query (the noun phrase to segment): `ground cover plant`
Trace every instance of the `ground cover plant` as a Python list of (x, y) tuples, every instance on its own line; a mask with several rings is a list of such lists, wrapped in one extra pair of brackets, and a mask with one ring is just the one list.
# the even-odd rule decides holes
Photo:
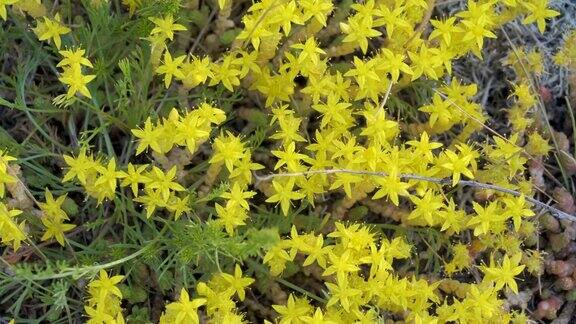
[[(574, 202), (576, 165), (575, 140), (576, 32), (559, 25), (576, 14), (575, 4), (542, 0), (370, 0), (366, 1), (296, 0), (152, 0), (80, 1), (0, 0), (0, 254), (0, 320), (4, 323), (373, 323), (401, 321), (410, 323), (570, 321), (576, 308), (576, 206)], [(551, 32), (562, 33), (545, 47), (513, 37), (512, 30), (522, 28), (536, 41)], [(482, 65), (489, 68), (481, 79), (475, 73)]]

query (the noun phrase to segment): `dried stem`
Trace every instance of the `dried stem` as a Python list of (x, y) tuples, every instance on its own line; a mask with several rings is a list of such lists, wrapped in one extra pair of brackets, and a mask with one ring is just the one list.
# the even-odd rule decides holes
[(381, 102), (379, 106), (378, 111), (382, 110), (386, 104), (389, 98), (390, 93), (391, 93), (392, 88), (394, 81), (393, 83), (390, 79), (389, 84), (387, 90), (384, 97)]
[[(314, 170), (292, 173), (285, 173), (262, 175), (253, 174), (258, 181), (268, 181), (274, 178), (281, 177), (291, 177), (304, 176), (316, 174), (334, 174), (341, 173), (385, 177), (389, 174), (385, 172), (344, 169), (325, 169), (323, 170)], [(522, 193), (517, 191), (494, 185), (471, 180), (461, 180), (457, 183), (462, 186), (466, 186), (492, 190), (512, 195), (517, 197), (522, 196)], [(576, 222), (576, 216), (569, 214), (533, 198), (525, 196), (525, 200), (542, 209), (546, 210), (559, 219), (565, 219)], [(439, 184), (440, 185), (448, 185), (452, 184), (452, 179), (448, 178), (437, 178), (424, 176), (416, 174), (398, 174), (399, 178), (403, 180), (413, 180), (422, 181)]]

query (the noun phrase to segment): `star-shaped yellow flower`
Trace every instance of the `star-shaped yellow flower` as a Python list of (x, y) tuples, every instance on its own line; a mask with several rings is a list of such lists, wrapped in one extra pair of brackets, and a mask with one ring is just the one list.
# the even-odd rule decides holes
[(61, 46), (61, 36), (70, 33), (71, 29), (62, 24), (59, 14), (56, 14), (54, 20), (44, 16), (44, 22), (38, 22), (37, 27), (33, 29), (39, 40), (42, 41), (52, 39), (59, 50)]

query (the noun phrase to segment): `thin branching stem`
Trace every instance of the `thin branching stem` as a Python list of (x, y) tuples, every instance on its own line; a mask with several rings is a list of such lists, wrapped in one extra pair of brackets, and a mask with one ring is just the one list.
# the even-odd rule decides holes
[(382, 110), (386, 104), (389, 98), (390, 93), (391, 93), (392, 88), (394, 81), (393, 83), (390, 79), (387, 89), (387, 90), (384, 97), (381, 102), (379, 106), (378, 111)]
[(152, 243), (147, 245), (135, 252), (123, 258), (116, 260), (107, 263), (90, 266), (79, 268), (71, 268), (61, 272), (53, 274), (45, 275), (33, 275), (26, 278), (32, 281), (39, 281), (48, 280), (59, 279), (67, 277), (72, 277), (79, 278), (87, 275), (92, 274), (104, 269), (111, 268), (118, 265), (122, 264), (135, 258), (141, 255), (149, 248), (153, 245)]
[[(301, 172), (261, 175), (253, 174), (258, 181), (268, 181), (274, 178), (283, 177), (294, 177), (311, 175), (316, 174), (333, 174), (342, 173), (371, 176), (384, 177), (388, 176), (387, 172), (343, 169), (324, 169), (322, 170), (313, 170)], [(523, 195), (521, 192), (505, 188), (492, 184), (484, 183), (472, 180), (459, 180), (458, 185), (492, 190), (518, 197)], [(565, 219), (576, 222), (576, 216), (569, 214), (536, 199), (526, 196), (524, 196), (527, 201), (541, 209), (546, 210), (559, 219)], [(416, 174), (399, 174), (398, 177), (403, 180), (412, 180), (423, 181), (443, 185), (452, 185), (452, 178), (439, 178), (424, 176)]]

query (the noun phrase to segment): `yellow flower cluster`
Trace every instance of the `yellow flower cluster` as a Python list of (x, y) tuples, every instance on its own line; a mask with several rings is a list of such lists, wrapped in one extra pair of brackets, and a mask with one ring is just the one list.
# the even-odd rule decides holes
[(166, 154), (175, 146), (179, 146), (186, 147), (190, 153), (194, 153), (199, 146), (207, 140), (213, 127), (218, 125), (225, 121), (226, 117), (223, 111), (204, 102), (196, 109), (187, 112), (184, 116), (180, 116), (179, 111), (173, 108), (167, 118), (160, 122), (153, 124), (150, 118), (146, 120), (143, 128), (131, 131), (140, 140), (136, 152), (137, 155), (142, 153), (149, 147), (155, 152), (161, 154)]
[[(357, 99), (368, 98), (375, 100), (388, 86), (388, 82), (398, 82), (401, 72), (412, 81), (422, 76), (437, 80), (446, 72), (451, 73), (451, 62), (471, 51), (480, 57), (485, 37), (495, 38), (494, 30), (512, 17), (527, 15), (525, 23), (538, 22), (539, 29), (546, 19), (555, 16), (555, 12), (546, 8), (546, 0), (531, 0), (520, 5), (515, 1), (469, 1), (469, 8), (446, 21), (432, 20), (433, 30), (427, 41), (418, 37), (416, 26), (424, 17), (429, 5), (425, 0), (418, 0), (381, 2), (372, 0), (351, 6), (357, 13), (348, 17), (347, 23), (339, 23), (344, 36), (342, 44), (327, 51), (320, 48), (312, 35), (327, 25), (327, 18), (333, 10), (332, 1), (324, 0), (263, 2), (252, 6), (248, 14), (243, 17), (244, 29), (237, 37), (237, 44), (216, 63), (211, 63), (208, 57), (190, 59), (184, 55), (173, 58), (169, 51), (165, 52), (162, 64), (156, 69), (156, 73), (162, 74), (167, 88), (173, 77), (180, 79), (188, 89), (212, 79), (208, 85), (222, 83), (230, 92), (251, 72), (255, 80), (250, 88), (262, 92), (266, 97), (267, 107), (276, 100), (289, 101), (288, 96), (294, 93), (293, 78), (299, 74), (312, 78), (311, 86), (328, 93), (334, 86), (325, 74), (328, 64), (322, 56), (336, 56), (352, 52), (358, 47), (366, 54), (369, 39), (383, 34), (373, 28), (385, 27), (390, 44), (364, 63), (359, 57), (354, 58), (355, 69), (349, 71), (347, 76), (358, 76)], [(172, 40), (174, 31), (185, 30), (185, 26), (174, 24), (172, 16), (161, 18), (151, 18), (157, 27), (152, 30), (150, 37), (158, 56), (164, 51), (166, 38)], [(282, 38), (289, 35), (287, 44), (302, 41), (290, 46), (297, 54), (284, 52), (285, 60), (275, 72), (263, 64), (275, 56)], [(251, 42), (254, 52), (244, 51), (238, 41)], [(291, 33), (293, 25), (307, 25), (297, 33)], [(503, 11), (499, 16), (496, 9), (497, 4)]]
[(252, 171), (263, 169), (263, 166), (252, 161), (252, 156), (251, 149), (245, 145), (239, 137), (228, 131), (215, 138), (213, 145), (213, 154), (209, 161), (210, 167), (207, 173), (207, 177), (219, 173), (223, 165), (229, 173), (228, 178), (233, 182), (237, 182), (241, 187), (245, 187), (251, 184), (253, 180)]
[(464, 244), (457, 243), (452, 246), (452, 257), (451, 261), (446, 263), (444, 267), (445, 272), (450, 276), (457, 272), (460, 272), (466, 269), (469, 269), (472, 264), (472, 258), (470, 254), (470, 251), (468, 246)]
[(18, 180), (14, 176), (10, 174), (9, 170), (9, 166), (10, 162), (18, 160), (16, 158), (9, 155), (5, 151), (0, 150), (0, 198), (4, 198), (6, 191), (6, 185), (15, 183)]
[(236, 227), (244, 225), (249, 213), (250, 208), (248, 200), (256, 194), (256, 192), (248, 190), (248, 186), (252, 183), (252, 172), (264, 168), (260, 164), (252, 162), (251, 157), (251, 150), (244, 145), (240, 138), (229, 132), (222, 134), (214, 140), (212, 157), (209, 161), (210, 165), (206, 176), (207, 180), (204, 182), (210, 182), (220, 174), (222, 167), (225, 166), (228, 173), (228, 178), (231, 182), (230, 189), (219, 196), (226, 199), (226, 204), (223, 206), (217, 203), (215, 205), (216, 214), (218, 218), (216, 222), (220, 227), (224, 228), (229, 235), (233, 235)]
[(64, 241), (65, 239), (63, 233), (77, 227), (73, 224), (65, 224), (64, 221), (69, 219), (67, 213), (62, 209), (62, 205), (66, 199), (66, 195), (58, 197), (56, 200), (47, 188), (45, 194), (46, 203), (38, 203), (38, 204), (43, 213), (41, 221), (46, 228), (46, 233), (40, 238), (44, 241), (54, 237), (60, 245), (65, 246)]
[[(294, 225), (289, 236), (267, 250), (263, 260), (273, 276), (282, 276), (289, 264), (320, 269), (319, 277), (328, 292), (324, 305), (313, 307), (306, 298), (290, 295), (285, 305), (273, 305), (282, 323), (332, 323), (375, 322), (383, 310), (411, 322), (504, 322), (524, 316), (507, 314), (500, 296), (505, 288), (518, 293), (516, 278), (525, 268), (538, 269), (538, 256), (521, 250), (521, 239), (537, 229), (524, 219), (535, 216), (525, 198), (532, 196), (532, 186), (525, 176), (528, 160), (546, 156), (551, 149), (546, 136), (537, 132), (533, 115), (538, 100), (527, 73), (542, 74), (542, 56), (536, 51), (519, 50), (505, 60), (519, 76), (511, 95), (513, 105), (507, 112), (514, 135), (487, 137), (486, 143), (474, 143), (471, 136), (487, 127), (482, 105), (473, 101), (478, 92), (476, 84), (464, 84), (455, 78), (434, 89), (427, 103), (418, 102), (410, 113), (417, 115), (408, 122), (395, 117), (391, 95), (398, 105), (403, 90), (412, 91), (417, 80), (450, 80), (453, 61), (470, 54), (481, 58), (485, 42), (505, 23), (520, 16), (524, 24), (535, 23), (543, 33), (546, 20), (557, 15), (544, 0), (467, 0), (467, 8), (446, 19), (430, 19), (434, 1), (416, 0), (380, 0), (352, 1), (349, 10), (335, 10), (334, 0), (267, 0), (253, 3), (242, 18), (243, 27), (227, 52), (214, 59), (169, 51), (176, 33), (188, 29), (170, 14), (147, 18), (153, 25), (148, 37), (153, 73), (162, 77), (165, 89), (174, 85), (188, 92), (198, 86), (220, 86), (232, 92), (241, 87), (262, 98), (262, 106), (271, 116), (269, 139), (275, 141), (271, 154), (275, 175), (253, 184), (253, 171), (265, 168), (252, 160), (253, 149), (238, 135), (223, 129), (214, 138), (204, 182), (209, 191), (222, 172), (229, 184), (217, 197), (226, 200), (214, 204), (217, 225), (231, 237), (249, 222), (253, 186), (267, 196), (266, 202), (279, 205), (279, 212), (290, 217), (293, 203), (316, 205), (319, 196), (332, 192), (344, 196), (333, 214), (334, 228), (329, 234), (299, 233)], [(151, 163), (118, 165), (115, 157), (94, 156), (85, 146), (75, 156), (63, 155), (68, 167), (62, 181), (79, 181), (87, 195), (99, 201), (114, 200), (119, 188), (129, 191), (150, 218), (163, 207), (177, 219), (191, 210), (189, 191), (182, 185), (183, 166)], [(451, 246), (452, 260), (443, 265), (448, 277), (473, 266), (471, 252), (491, 254), (490, 264), (479, 266), (484, 276), (479, 284), (455, 283), (457, 294), (445, 291), (440, 280), (395, 273), (393, 264), (411, 257), (411, 247), (402, 237), (380, 237), (369, 226), (340, 222), (348, 208), (359, 202), (368, 204), (406, 208), (393, 219), (406, 227), (433, 227), (449, 237), (464, 231), (472, 232), (470, 246), (458, 243)], [(224, 111), (206, 102), (188, 111), (172, 108), (167, 116), (156, 120), (148, 117), (141, 128), (130, 131), (138, 141), (136, 156), (149, 150), (156, 161), (172, 152), (186, 150), (191, 157), (227, 119)], [(244, 319), (233, 298), (244, 301), (246, 288), (253, 283), (236, 264), (234, 274), (218, 273), (207, 282), (197, 284), (195, 298), (183, 287), (178, 300), (167, 305), (160, 323), (200, 323), (198, 310), (203, 308), (209, 320), (218, 323), (242, 323)], [(33, 31), (40, 41), (52, 41), (61, 57), (59, 81), (67, 86), (66, 100), (78, 94), (92, 98), (87, 85), (96, 78), (83, 70), (94, 67), (81, 48), (62, 50), (62, 36), (72, 32), (57, 15), (39, 18)], [(118, 284), (124, 276), (110, 276), (104, 270), (88, 286), (89, 297), (85, 310), (92, 323), (124, 323)], [(44, 203), (38, 203), (46, 230), (41, 240), (54, 239), (64, 246), (64, 232), (74, 229), (62, 207), (67, 195), (56, 197), (46, 188)], [(460, 204), (443, 192), (444, 186), (471, 183), (472, 179), (520, 192), (517, 197), (484, 190), (488, 198)], [(21, 211), (0, 202), (0, 236), (16, 250), (26, 238), (24, 222), (15, 222)], [(0, 199), (5, 196), (5, 186), (18, 180), (8, 172), (8, 163), (16, 159), (0, 151)], [(564, 50), (556, 56), (559, 63), (572, 62), (573, 50)], [(6, 6), (16, 4), (18, 0), (0, 0), (0, 17), (6, 19)], [(132, 16), (142, 2), (122, 0)], [(219, 8), (230, 10), (233, 1), (218, 0)], [(496, 249), (505, 252), (499, 260), (494, 259)]]
[(18, 250), (21, 246), (21, 242), (26, 239), (25, 226), (26, 226), (24, 221), (18, 223), (15, 218), (16, 216), (20, 215), (22, 211), (15, 209), (11, 209), (2, 202), (0, 202), (0, 236), (4, 245), (7, 245), (11, 244), (14, 250)]
[[(38, 20), (34, 32), (40, 41), (52, 40), (63, 59), (58, 63), (57, 67), (64, 69), (59, 77), (60, 82), (67, 86), (68, 90), (65, 96), (66, 99), (71, 99), (78, 92), (91, 99), (91, 94), (86, 85), (93, 80), (97, 76), (88, 74), (83, 74), (82, 67), (94, 68), (92, 64), (85, 56), (85, 50), (79, 48), (60, 51), (62, 43), (61, 36), (70, 33), (71, 29), (62, 23), (59, 14), (55, 14), (54, 20), (44, 15), (43, 21)], [(0, 16), (5, 10), (4, 5), (0, 5)]]
[[(373, 199), (387, 198), (396, 206), (404, 196), (415, 207), (401, 219), (407, 225), (436, 226), (449, 233), (458, 233), (469, 228), (477, 235), (495, 241), (503, 237), (510, 222), (518, 232), (524, 218), (534, 216), (523, 197), (501, 197), (484, 205), (473, 202), (473, 216), (456, 208), (454, 201), (445, 199), (437, 186), (418, 179), (405, 179), (404, 173), (439, 178), (451, 177), (454, 187), (464, 177), (488, 181), (529, 193), (522, 175), (527, 161), (518, 134), (508, 139), (494, 136), (494, 145), (487, 144), (480, 149), (465, 142), (472, 133), (482, 129), (486, 120), (481, 106), (471, 100), (477, 93), (476, 85), (463, 85), (456, 79), (433, 94), (431, 103), (418, 109), (429, 117), (426, 123), (410, 125), (410, 129), (421, 134), (419, 140), (407, 141), (405, 146), (396, 144), (401, 126), (387, 115), (385, 99), (393, 86), (404, 86), (422, 77), (436, 80), (452, 73), (452, 61), (471, 52), (480, 57), (485, 38), (495, 38), (494, 30), (513, 16), (527, 15), (525, 22), (541, 22), (555, 14), (540, 8), (542, 1), (530, 1), (521, 5), (513, 1), (469, 1), (467, 10), (445, 20), (431, 20), (433, 29), (426, 40), (415, 30), (429, 8), (425, 1), (366, 2), (351, 5), (355, 13), (339, 26), (344, 36), (341, 44), (323, 50), (314, 35), (327, 25), (327, 18), (333, 10), (332, 1), (313, 0), (256, 3), (243, 19), (245, 28), (238, 36), (236, 45), (215, 64), (206, 58), (179, 56), (175, 58), (165, 50), (163, 62), (155, 71), (163, 76), (167, 88), (175, 77), (188, 89), (201, 84), (215, 85), (220, 83), (231, 92), (248, 75), (248, 89), (260, 91), (265, 97), (265, 106), (270, 108), (276, 132), (270, 137), (280, 141), (280, 147), (271, 153), (279, 159), (273, 168), (279, 172), (309, 174), (304, 176), (274, 178), (268, 202), (279, 203), (284, 214), (289, 214), (291, 202), (305, 199), (313, 205), (317, 195), (340, 188), (353, 200), (374, 191)], [(327, 306), (338, 305), (355, 320), (374, 315), (349, 310), (366, 304), (375, 296), (350, 287), (359, 287), (358, 267), (392, 243), (384, 241), (376, 243), (366, 228), (347, 228), (338, 222), (339, 230), (330, 235), (366, 235), (368, 244), (352, 251), (337, 245), (324, 249), (322, 235), (308, 234), (301, 239), (293, 228), (292, 238), (268, 251), (265, 261), (278, 276), (299, 251), (308, 255), (304, 267), (316, 261), (325, 271), (325, 276), (336, 274), (336, 283), (327, 283), (332, 296)], [(505, 284), (515, 290), (514, 276), (519, 273), (519, 253), (511, 258), (505, 257), (501, 268), (493, 265), (484, 268), (487, 281), (494, 281), (497, 285), (471, 286), (462, 302), (442, 305), (426, 282), (395, 278), (391, 272), (379, 280), (389, 281), (390, 287), (414, 285), (414, 289), (405, 289), (419, 297), (405, 296), (396, 306), (378, 300), (378, 306), (398, 312), (412, 306), (412, 320), (429, 320), (428, 309), (433, 301), (440, 307), (437, 315), (445, 320), (502, 317), (497, 293)], [(215, 204), (219, 221), (231, 236), (237, 226), (244, 225), (249, 207), (247, 200), (255, 194), (246, 187), (251, 181), (250, 171), (261, 167), (256, 164), (250, 167), (250, 156), (237, 136), (227, 133), (216, 138), (209, 173), (219, 172), (219, 165), (225, 164), (234, 183), (223, 197), (228, 199), (226, 206)], [(303, 119), (291, 106), (283, 104), (297, 94), (293, 80), (298, 74), (309, 79), (308, 83), (299, 92), (321, 118), (313, 141), (307, 140), (300, 132)], [(330, 69), (327, 58), (353, 52), (357, 48), (367, 54), (370, 39), (383, 34), (374, 28), (383, 26), (388, 36), (386, 46), (369, 57), (354, 56), (348, 71)], [(309, 319), (326, 316), (322, 310), (302, 306), (303, 301), (291, 296), (287, 306), (276, 306), (277, 311), (287, 318)], [(162, 43), (181, 27), (170, 17), (153, 19), (156, 26), (150, 37), (161, 35)], [(519, 84), (514, 92), (520, 110), (527, 112), (536, 101), (526, 84)], [(548, 153), (547, 141), (537, 133), (529, 133), (528, 138), (530, 154), (541, 156)], [(460, 128), (461, 135), (447, 148), (429, 137), (456, 128)], [(447, 272), (451, 273), (468, 267), (471, 261), (465, 257), (464, 248), (459, 248)], [(241, 156), (246, 156), (244, 166), (248, 181), (242, 184), (235, 183), (236, 165)], [(520, 125), (525, 114), (517, 114), (510, 117), (513, 125)], [(332, 177), (317, 171), (328, 169), (355, 171), (335, 173)], [(384, 172), (385, 177), (361, 175), (362, 170)], [(356, 115), (364, 117), (365, 125), (356, 132)], [(266, 64), (273, 58), (279, 64), (276, 71)], [(479, 170), (479, 159), (487, 160), (487, 166)], [(167, 149), (152, 149), (166, 154), (173, 145), (166, 145)], [(418, 289), (431, 292), (429, 296), (417, 294)], [(486, 307), (476, 311), (476, 302), (482, 302)], [(144, 141), (140, 141), (139, 152), (149, 145)], [(303, 25), (297, 32), (291, 33), (293, 25)], [(371, 277), (382, 271), (372, 266)], [(278, 47), (283, 37), (287, 37), (286, 46)], [(252, 45), (253, 51), (244, 50), (247, 41)], [(299, 143), (306, 143), (305, 151), (299, 151)], [(531, 57), (537, 72), (537, 55)], [(361, 249), (372, 254), (356, 255)]]
[(233, 297), (236, 295), (241, 302), (245, 299), (245, 289), (253, 283), (255, 279), (243, 277), (242, 271), (239, 265), (236, 265), (234, 274), (223, 273), (219, 273), (213, 276), (207, 283), (203, 282), (198, 283), (196, 288), (197, 292), (200, 297), (191, 299), (187, 290), (182, 288), (178, 301), (173, 302), (166, 305), (166, 310), (162, 315), (160, 319), (160, 324), (183, 324), (185, 323), (196, 324), (200, 323), (198, 312), (199, 307), (205, 307), (210, 322), (217, 323), (245, 323), (243, 319), (244, 315), (237, 310)]
[(87, 322), (89, 324), (98, 324), (102, 323), (113, 324), (124, 324), (125, 322), (122, 313), (121, 301), (123, 296), (117, 284), (121, 282), (124, 276), (118, 275), (110, 277), (105, 270), (100, 270), (98, 278), (92, 281), (88, 284), (88, 288), (89, 298), (85, 307), (85, 311), (89, 318)]
[(215, 207), (218, 217), (218, 221), (217, 223), (223, 227), (229, 235), (233, 235), (235, 226), (245, 225), (245, 221), (248, 217), (249, 207), (248, 199), (254, 196), (256, 193), (252, 191), (247, 191), (237, 182), (235, 182), (228, 192), (223, 193), (220, 197), (227, 199), (226, 205), (222, 206), (216, 202)]
[[(150, 217), (156, 208), (167, 208), (174, 213), (176, 218), (189, 209), (187, 197), (180, 198), (175, 194), (186, 189), (175, 181), (176, 173), (176, 166), (166, 172), (155, 166), (147, 165), (134, 165), (129, 163), (125, 171), (117, 169), (115, 158), (110, 159), (106, 165), (102, 164), (100, 160), (87, 153), (84, 147), (76, 157), (64, 156), (69, 168), (62, 181), (70, 181), (76, 178), (83, 186), (87, 194), (101, 202), (105, 199), (114, 199), (119, 180), (121, 180), (120, 186), (130, 188), (137, 201), (144, 203), (147, 213), (147, 217)], [(140, 195), (139, 185), (144, 185), (144, 195)], [(150, 166), (151, 170), (147, 170)]]
[(70, 99), (78, 92), (91, 99), (91, 94), (86, 85), (90, 82), (95, 79), (96, 75), (84, 75), (82, 72), (82, 66), (93, 68), (92, 64), (88, 59), (84, 57), (86, 51), (82, 49), (76, 49), (74, 50), (70, 50), (58, 51), (63, 58), (58, 64), (57, 67), (63, 68), (63, 72), (59, 78), (60, 81), (68, 87), (68, 91), (66, 95), (66, 99)]
[[(15, 218), (22, 213), (22, 211), (8, 206), (2, 201), (0, 201), (0, 237), (3, 245), (11, 245), (14, 250), (18, 250), (21, 245), (21, 242), (26, 239), (25, 227), (26, 225), (24, 221), (18, 222)], [(0, 151), (0, 198), (4, 198), (6, 193), (6, 185), (17, 183), (17, 178), (10, 174), (10, 162), (18, 160), (1, 150)]]
[(84, 187), (87, 194), (97, 199), (99, 204), (106, 198), (111, 199), (115, 196), (115, 192), (117, 183), (117, 178), (121, 176), (120, 172), (116, 170), (116, 162), (113, 157), (105, 167), (99, 159), (88, 153), (86, 148), (82, 148), (76, 157), (64, 155), (64, 159), (69, 168), (62, 181), (65, 182), (70, 181), (76, 178)]
[[(329, 242), (324, 242), (324, 236), (311, 233), (299, 234), (293, 226), (290, 238), (283, 240), (269, 250), (264, 258), (272, 273), (278, 275), (285, 269), (285, 263), (303, 259), (302, 266), (320, 266), (329, 295), (324, 309), (313, 307), (306, 298), (296, 298), (290, 295), (286, 305), (275, 305), (274, 308), (280, 316), (280, 323), (288, 322), (309, 323), (316, 319), (323, 323), (377, 322), (378, 314), (371, 305), (382, 311), (408, 314), (405, 319), (411, 322), (424, 323), (467, 322), (482, 319), (488, 321), (506, 321), (512, 318), (502, 308), (503, 301), (498, 298), (498, 291), (507, 285), (517, 293), (517, 287), (514, 279), (523, 269), (524, 265), (518, 265), (521, 254), (514, 255), (510, 260), (506, 255), (501, 266), (495, 265), (492, 259), (490, 266), (480, 267), (486, 275), (482, 283), (463, 286), (463, 295), (453, 297), (453, 302), (449, 302), (447, 297), (443, 302), (436, 291), (441, 281), (431, 283), (424, 279), (410, 279), (397, 277), (394, 273), (392, 263), (396, 260), (410, 258), (412, 249), (403, 239), (398, 237), (391, 240), (377, 237), (369, 228), (357, 224), (348, 226), (336, 222), (334, 231), (327, 235)], [(361, 275), (364, 268), (369, 269), (368, 275)], [(430, 313), (430, 309), (436, 309), (436, 315)], [(464, 247), (467, 256), (469, 251)], [(295, 257), (302, 254), (302, 258)]]
[[(54, 238), (60, 245), (64, 246), (64, 232), (74, 229), (75, 225), (63, 223), (69, 219), (65, 211), (61, 208), (66, 196), (62, 196), (55, 199), (50, 191), (46, 189), (45, 196), (46, 202), (36, 202), (42, 213), (41, 222), (47, 228), (44, 234), (40, 239), (44, 241)], [(27, 239), (25, 221), (17, 222), (15, 218), (23, 212), (17, 208), (12, 208), (0, 201), (0, 237), (5, 245), (11, 244), (15, 251), (19, 249), (23, 240)], [(14, 185), (18, 180), (15, 176), (11, 174), (9, 162), (17, 160), (17, 159), (0, 151), (0, 198), (4, 198), (6, 193), (5, 185)]]
[(165, 52), (161, 63), (155, 70), (156, 74), (164, 75), (164, 82), (167, 89), (170, 85), (173, 78), (180, 80), (185, 88), (190, 89), (205, 83), (210, 79), (209, 85), (212, 86), (221, 83), (224, 87), (230, 91), (234, 91), (234, 87), (240, 85), (240, 80), (248, 75), (249, 71), (261, 70), (254, 61), (255, 56), (243, 51), (239, 50), (225, 54), (220, 63), (215, 63), (211, 62), (209, 57), (205, 57), (201, 58), (193, 56), (189, 58), (183, 55), (173, 58), (169, 51)]
[(564, 44), (556, 54), (554, 57), (554, 62), (558, 65), (570, 68), (576, 67), (576, 31), (572, 31), (564, 41)]

